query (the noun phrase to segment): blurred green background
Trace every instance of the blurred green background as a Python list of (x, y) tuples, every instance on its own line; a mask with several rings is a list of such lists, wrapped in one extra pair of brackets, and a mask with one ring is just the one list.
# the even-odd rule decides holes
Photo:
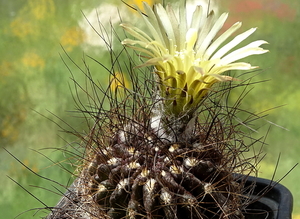
[[(46, 205), (54, 206), (61, 197), (46, 190), (63, 189), (57, 185), (35, 175), (19, 163), (2, 148), (4, 147), (36, 173), (65, 185), (70, 179), (70, 174), (59, 165), (63, 165), (68, 170), (73, 171), (66, 154), (49, 148), (63, 148), (76, 139), (63, 133), (55, 123), (63, 126), (63, 120), (79, 131), (86, 129), (84, 122), (77, 114), (72, 113), (76, 108), (72, 95), (74, 91), (70, 74), (61, 57), (66, 61), (68, 66), (79, 82), (84, 84), (85, 79), (83, 75), (68, 59), (62, 48), (63, 47), (76, 63), (84, 68), (82, 62), (84, 52), (103, 63), (109, 63), (104, 44), (93, 32), (82, 13), (97, 27), (97, 13), (91, 13), (97, 7), (99, 20), (103, 23), (117, 22), (117, 11), (109, 11), (117, 5), (121, 6), (120, 0), (110, 1), (88, 0), (20, 0), (10, 1), (0, 0), (0, 146), (0, 210), (2, 218), (13, 218), (22, 213), (18, 218), (38, 218), (46, 214), (37, 209), (45, 207), (6, 176), (11, 177), (31, 192)], [(259, 27), (250, 40), (261, 39), (267, 40), (270, 44), (263, 47), (270, 50), (270, 53), (256, 57), (247, 58), (248, 61), (264, 69), (254, 80), (271, 80), (255, 86), (243, 103), (244, 108), (259, 112), (282, 105), (284, 106), (268, 112), (268, 120), (287, 128), (289, 131), (272, 125), (267, 139), (268, 144), (264, 149), (267, 155), (260, 165), (260, 177), (272, 178), (278, 156), (281, 156), (275, 179), (279, 179), (299, 161), (300, 149), (300, 119), (298, 115), (300, 110), (300, 91), (299, 86), (300, 78), (297, 61), (300, 57), (300, 2), (292, 0), (229, 0), (225, 2), (218, 0), (223, 3), (220, 12), (227, 9), (230, 13), (227, 27), (237, 21), (243, 21), (243, 31), (253, 27)], [(298, 167), (280, 182), (290, 189), (294, 196), (294, 219), (300, 215), (300, 187), (299, 183), (300, 167)], [(95, 80), (99, 80), (102, 86), (106, 87), (109, 75), (94, 62), (87, 60), (90, 69)], [(257, 137), (265, 135), (270, 125), (266, 125), (258, 130)], [(138, 0), (127, 0), (128, 4), (141, 4)], [(24, 211), (37, 208), (28, 212)]]

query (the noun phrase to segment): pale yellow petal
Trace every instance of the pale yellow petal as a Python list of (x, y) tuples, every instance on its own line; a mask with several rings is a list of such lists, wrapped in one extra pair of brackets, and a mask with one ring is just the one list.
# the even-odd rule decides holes
[(149, 42), (153, 41), (153, 38), (152, 40), (150, 36), (143, 31), (138, 28), (135, 27), (129, 24), (127, 24), (123, 23), (119, 25), (131, 35), (141, 41), (145, 42)]
[(223, 66), (217, 66), (213, 67), (209, 73), (210, 74), (219, 74), (232, 70), (250, 70), (254, 68), (257, 68), (250, 65), (252, 64), (241, 62), (239, 63), (234, 63)]
[(143, 20), (150, 31), (150, 32), (155, 40), (162, 43), (164, 46), (168, 46), (167, 45), (165, 41), (166, 40), (163, 32), (161, 31), (160, 30), (160, 26), (158, 22), (157, 18), (151, 7), (145, 2), (143, 2), (145, 13), (146, 11), (147, 16), (143, 15), (141, 11), (139, 11), (141, 16), (143, 19)]
[(212, 76), (217, 79), (217, 80), (222, 82), (227, 81), (229, 81), (238, 80), (230, 76), (224, 75), (215, 74), (211, 74), (211, 76)]
[(238, 22), (233, 25), (226, 31), (213, 42), (205, 52), (204, 56), (202, 57), (206, 60), (208, 60), (211, 56), (222, 43), (226, 40), (236, 31), (240, 28), (242, 24), (241, 22)]
[(216, 35), (220, 30), (223, 26), (228, 17), (228, 13), (223, 13), (216, 22), (209, 32), (206, 36), (204, 40), (201, 44), (201, 45), (198, 50), (197, 48), (197, 53), (200, 53), (196, 56), (200, 57), (204, 55), (206, 50), (211, 43), (215, 37)]
[(189, 51), (193, 50), (195, 43), (197, 39), (198, 33), (197, 34), (197, 29), (193, 28), (191, 28), (187, 31), (186, 36), (186, 50)]
[(154, 11), (157, 18), (160, 22), (159, 22), (161, 26), (161, 30), (165, 32), (166, 35), (165, 40), (168, 45), (169, 43), (169, 39), (174, 39), (175, 41), (175, 36), (174, 31), (172, 27), (172, 24), (168, 15), (166, 11), (161, 4), (157, 4), (155, 8), (154, 6)]
[[(195, 50), (198, 51), (198, 49), (201, 45), (206, 37), (210, 31), (213, 25), (213, 23), (215, 15), (213, 11), (211, 11), (208, 15), (208, 16), (205, 22), (203, 27), (201, 27), (201, 32), (200, 30), (196, 45), (195, 46)], [(199, 56), (196, 56), (196, 58), (199, 58)], [(200, 55), (202, 54), (197, 53)]]
[(193, 28), (198, 30), (200, 28), (201, 20), (202, 20), (203, 8), (201, 5), (198, 5), (193, 13), (192, 19), (191, 21), (190, 28)]
[(223, 57), (226, 53), (227, 53), (233, 48), (244, 40), (256, 31), (256, 28), (252, 28), (247, 31), (237, 36), (232, 40), (215, 53), (211, 58), (211, 59), (215, 59)]
[(186, 83), (186, 73), (182, 71), (176, 71), (176, 76), (178, 85), (178, 89), (179, 88), (183, 89)]
[(239, 60), (248, 56), (262, 54), (263, 54), (269, 51), (259, 47), (261, 44), (265, 44), (268, 42), (261, 40), (260, 41), (256, 41), (252, 43), (251, 43), (246, 46), (234, 51), (222, 58), (218, 65), (226, 65), (238, 60)]

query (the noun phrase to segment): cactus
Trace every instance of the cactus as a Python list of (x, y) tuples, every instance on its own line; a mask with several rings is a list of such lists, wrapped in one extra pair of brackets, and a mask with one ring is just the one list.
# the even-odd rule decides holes
[[(128, 24), (120, 24), (126, 31), (137, 39), (136, 40), (126, 39), (122, 41), (125, 52), (132, 48), (147, 55), (147, 61), (138, 66), (128, 57), (128, 62), (140, 68), (129, 69), (133, 89), (126, 88), (124, 81), (119, 79), (120, 85), (113, 91), (99, 89), (109, 101), (111, 109), (107, 110), (95, 101), (97, 111), (87, 111), (94, 124), (88, 135), (82, 137), (85, 153), (81, 158), (83, 163), (78, 176), (57, 205), (46, 218), (164, 218), (168, 219), (181, 218), (233, 218), (242, 218), (249, 202), (248, 198), (242, 194), (245, 190), (243, 181), (236, 173), (244, 173), (249, 174), (255, 172), (255, 165), (250, 162), (257, 157), (244, 158), (244, 153), (250, 150), (252, 143), (246, 143), (247, 134), (243, 130), (247, 121), (237, 122), (236, 118), (239, 111), (239, 99), (236, 105), (231, 106), (225, 101), (234, 88), (249, 83), (245, 81), (235, 85), (231, 82), (236, 79), (221, 73), (237, 69), (247, 70), (255, 68), (247, 63), (232, 63), (237, 60), (247, 56), (267, 52), (259, 47), (266, 41), (257, 41), (227, 55), (229, 50), (256, 30), (252, 29), (238, 36), (218, 51), (217, 48), (236, 30), (240, 27), (240, 22), (234, 25), (216, 40), (215, 35), (222, 27), (228, 14), (221, 15), (216, 22), (214, 12), (208, 13), (206, 28), (196, 23), (202, 12), (200, 6), (196, 7), (190, 27), (185, 26), (181, 16), (176, 23), (172, 16), (176, 16), (171, 6), (164, 7), (158, 3), (153, 9), (145, 3), (144, 8), (146, 15), (137, 9), (150, 30), (150, 35)], [(249, 114), (248, 120), (252, 121), (257, 116)], [(92, 88), (97, 88), (95, 82), (91, 79)], [(121, 62), (117, 54), (114, 63)], [(180, 28), (177, 33), (175, 27)]]

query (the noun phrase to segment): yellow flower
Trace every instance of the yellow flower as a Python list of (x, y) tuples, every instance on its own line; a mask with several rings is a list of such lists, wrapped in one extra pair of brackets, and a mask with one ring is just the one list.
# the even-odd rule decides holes
[(38, 20), (42, 20), (48, 16), (53, 16), (55, 13), (56, 7), (55, 9), (55, 4), (53, 0), (29, 0), (28, 3), (29, 9), (34, 18)]
[(65, 49), (65, 50), (69, 52), (73, 50), (73, 48), (79, 45), (84, 42), (85, 36), (85, 35), (82, 29), (77, 27), (73, 27), (69, 29), (61, 36), (61, 37), (60, 41), (62, 45)]
[(35, 35), (37, 32), (35, 28), (35, 25), (31, 22), (27, 20), (26, 20), (20, 16), (18, 17), (16, 17), (10, 24), (10, 29), (14, 37), (15, 36), (16, 36), (22, 39), (23, 38), (31, 35)]
[(118, 92), (124, 92), (124, 89), (126, 89), (130, 88), (130, 83), (124, 74), (119, 72), (115, 72), (114, 74), (110, 75), (110, 87), (111, 91), (115, 93)]
[(21, 60), (22, 64), (27, 67), (32, 68), (36, 68), (40, 70), (43, 70), (45, 66), (45, 60), (37, 54), (33, 52), (28, 52), (26, 53), (25, 53)]
[(191, 21), (188, 21), (188, 13), (184, 7), (180, 8), (176, 11), (168, 4), (165, 9), (161, 4), (155, 4), (153, 9), (145, 2), (144, 7), (145, 15), (139, 10), (141, 16), (146, 28), (144, 31), (130, 24), (120, 24), (126, 31), (136, 39), (126, 39), (122, 41), (123, 44), (147, 56), (147, 61), (138, 67), (147, 66), (155, 66), (154, 71), (157, 76), (160, 87), (160, 96), (164, 98), (164, 109), (167, 114), (171, 114), (178, 116), (196, 109), (213, 85), (218, 82), (234, 80), (231, 76), (220, 75), (230, 70), (249, 70), (257, 67), (245, 62), (235, 62), (241, 59), (251, 55), (266, 53), (269, 50), (264, 50), (260, 46), (268, 42), (260, 40), (251, 43), (234, 51), (231, 51), (254, 32), (257, 28), (253, 28), (235, 37), (225, 45), (223, 45), (228, 38), (241, 27), (241, 22), (237, 22), (226, 31), (217, 37), (217, 35), (223, 26), (229, 14), (224, 12), (218, 19), (212, 10), (202, 21), (204, 11), (200, 5), (196, 6), (192, 16)]

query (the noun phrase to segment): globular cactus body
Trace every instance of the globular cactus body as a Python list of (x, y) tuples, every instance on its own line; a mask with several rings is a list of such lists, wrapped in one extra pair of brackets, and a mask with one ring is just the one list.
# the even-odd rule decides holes
[[(87, 161), (86, 166), (77, 180), (75, 198), (69, 195), (63, 198), (74, 203), (71, 212), (77, 212), (82, 218), (82, 211), (91, 212), (89, 218), (93, 218), (92, 214), (99, 216), (95, 218), (164, 218), (168, 219), (179, 218), (243, 218), (242, 210), (243, 206), (241, 195), (243, 188), (231, 172), (232, 168), (228, 165), (234, 163), (234, 154), (229, 155), (227, 142), (218, 138), (224, 138), (219, 135), (204, 139), (207, 133), (202, 133), (203, 128), (200, 123), (194, 124), (193, 132), (187, 140), (172, 142), (157, 135), (157, 131), (150, 127), (145, 127), (146, 122), (130, 122), (123, 130), (119, 130), (108, 142), (106, 146), (97, 144)], [(84, 204), (84, 208), (76, 203)], [(72, 213), (63, 212), (67, 215)], [(64, 208), (66, 212), (69, 208)]]

